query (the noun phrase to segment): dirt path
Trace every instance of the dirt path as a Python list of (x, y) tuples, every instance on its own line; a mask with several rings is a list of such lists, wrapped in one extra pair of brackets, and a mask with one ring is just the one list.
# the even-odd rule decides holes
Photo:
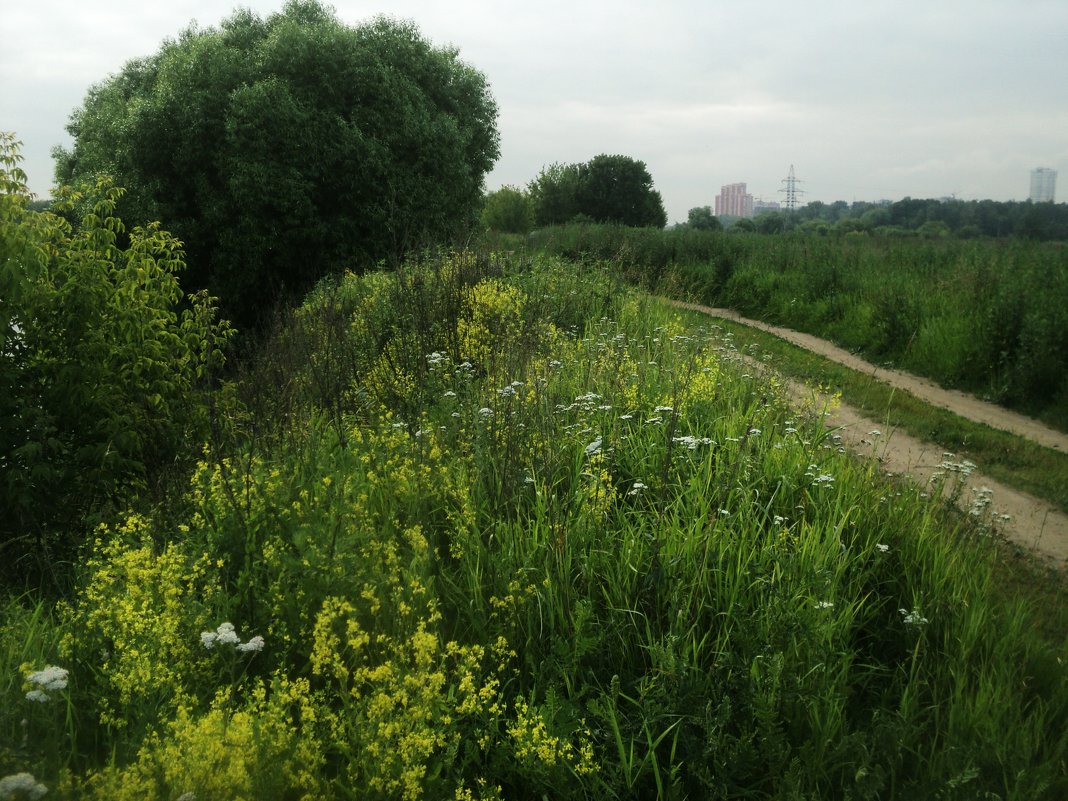
[[(1068, 435), (1054, 430), (1034, 420), (960, 392), (942, 389), (930, 381), (901, 371), (881, 368), (819, 338), (745, 318), (730, 310), (669, 300), (674, 305), (760, 329), (842, 365), (870, 375), (874, 378), (968, 419), (995, 427), (1061, 451), (1068, 451)], [(1008, 540), (1061, 567), (1068, 567), (1068, 517), (1050, 504), (985, 476), (977, 468), (968, 478), (965, 490), (957, 500), (965, 512), (988, 504), (998, 531)], [(843, 403), (827, 419), (844, 446), (856, 452), (877, 457), (887, 472), (908, 476), (925, 486), (934, 473), (943, 470), (944, 454), (940, 446), (922, 441), (902, 431), (880, 432), (880, 425)], [(798, 382), (788, 382), (797, 398), (809, 398), (814, 390)]]

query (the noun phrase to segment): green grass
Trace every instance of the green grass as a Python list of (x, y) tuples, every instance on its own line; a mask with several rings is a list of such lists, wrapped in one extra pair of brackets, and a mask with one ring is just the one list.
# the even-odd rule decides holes
[(1068, 513), (1068, 455), (933, 406), (905, 391), (897, 390), (867, 374), (842, 366), (773, 335), (747, 326), (716, 318), (723, 330), (731, 333), (739, 347), (761, 358), (766, 354), (776, 370), (789, 377), (841, 393), (843, 401), (872, 419), (936, 444), (977, 464), (983, 472), (995, 479), (1047, 501)]
[(966, 390), (1040, 419), (1063, 431), (1068, 431), (1068, 248), (1061, 242), (899, 239), (867, 236), (825, 237), (796, 233), (767, 236), (682, 230), (629, 229), (617, 226), (570, 225), (533, 232), (530, 239), (532, 248), (574, 259), (610, 261), (640, 285), (713, 306), (726, 306), (749, 316), (823, 337), (875, 361), (925, 376), (942, 385)]
[[(132, 516), (101, 529), (78, 574), (73, 601), (56, 607), (34, 599), (5, 607), (0, 647), (0, 732), (17, 731), (28, 710), (42, 718), (23, 748), (0, 753), (0, 776), (30, 770), (55, 798), (109, 799), (354, 798), (972, 799), (1060, 799), (1068, 792), (1066, 639), (1041, 626), (1033, 595), (999, 588), (999, 549), (914, 489), (889, 483), (873, 464), (838, 452), (823, 429), (821, 409), (795, 410), (773, 376), (750, 376), (729, 359), (713, 324), (621, 287), (612, 273), (542, 258), (503, 260), (462, 254), (319, 287), (264, 346), (259, 361), (216, 401), (220, 432), (166, 514)], [(54, 706), (26, 707), (19, 666), (26, 660), (67, 666), (71, 681)], [(262, 652), (202, 641), (226, 621), (245, 644), (262, 635)]]

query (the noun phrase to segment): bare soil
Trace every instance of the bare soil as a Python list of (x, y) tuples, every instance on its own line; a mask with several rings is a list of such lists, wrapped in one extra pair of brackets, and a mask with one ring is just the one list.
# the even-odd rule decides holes
[[(1037, 421), (962, 392), (944, 389), (930, 381), (902, 371), (879, 367), (817, 337), (746, 318), (731, 310), (671, 301), (674, 305), (760, 329), (842, 365), (869, 375), (878, 380), (972, 421), (985, 424), (1060, 451), (1068, 451), (1068, 436)], [(982, 515), (993, 521), (1000, 536), (1041, 558), (1062, 568), (1068, 566), (1068, 517), (1050, 504), (983, 475), (980, 466), (969, 475), (964, 490), (955, 500), (966, 513), (982, 508)], [(936, 472), (944, 471), (943, 463), (955, 459), (944, 454), (940, 446), (920, 440), (902, 431), (881, 432), (880, 424), (841, 403), (827, 418), (827, 423), (841, 439), (842, 445), (857, 453), (878, 459), (886, 472), (907, 477), (926, 486)], [(793, 393), (799, 398), (810, 398), (814, 390), (799, 383), (789, 382)]]

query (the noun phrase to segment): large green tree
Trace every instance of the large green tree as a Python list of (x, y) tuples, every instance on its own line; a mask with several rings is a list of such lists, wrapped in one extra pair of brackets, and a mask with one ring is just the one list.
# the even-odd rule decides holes
[(555, 163), (544, 168), (528, 187), (528, 191), (534, 205), (535, 215), (535, 223), (540, 226), (563, 224), (569, 222), (579, 214), (577, 192), (579, 177), (579, 165), (568, 165)]
[(598, 222), (617, 222), (624, 225), (640, 227), (648, 226), (661, 228), (665, 226), (667, 219), (660, 193), (653, 188), (653, 180), (644, 162), (622, 155), (599, 155), (580, 168), (578, 199), (581, 212)]
[(530, 185), (529, 190), (535, 205), (535, 218), (538, 225), (566, 223), (577, 217), (603, 223), (615, 223), (639, 227), (663, 227), (667, 220), (660, 193), (653, 188), (653, 180), (644, 163), (627, 156), (601, 154), (585, 163), (568, 165), (554, 164), (544, 169)]
[(290, 0), (281, 12), (264, 19), (240, 10), (215, 28), (191, 27), (152, 56), (130, 62), (115, 76), (93, 88), (69, 122), (74, 148), (56, 151), (58, 183), (69, 183), (107, 173), (128, 190), (120, 210), (135, 224), (158, 219), (184, 241), (188, 256), (187, 289), (208, 287), (244, 321), (281, 291), (302, 290), (324, 273), (397, 259), (407, 250), (452, 239), (478, 219), (485, 177), (499, 154), (496, 105), (483, 75), (459, 59), (456, 49), (433, 47), (411, 23), (382, 18), (356, 27), (346, 25), (316, 0)]
[(695, 230), (722, 230), (722, 225), (718, 219), (714, 216), (710, 206), (704, 206), (691, 208), (688, 212), (687, 226)]

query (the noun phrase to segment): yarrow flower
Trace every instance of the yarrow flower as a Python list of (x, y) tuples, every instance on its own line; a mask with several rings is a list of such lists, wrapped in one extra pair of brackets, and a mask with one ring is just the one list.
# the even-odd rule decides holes
[(23, 688), (29, 687), (25, 695), (27, 700), (40, 703), (47, 702), (51, 697), (48, 693), (66, 689), (68, 682), (68, 670), (57, 666), (49, 665), (42, 670), (29, 673), (26, 677), (26, 684)]
[(47, 787), (37, 781), (32, 774), (25, 772), (15, 774), (0, 778), (0, 799), (27, 799), (34, 801), (43, 797), (47, 792)]
[(243, 645), (232, 623), (224, 622), (214, 631), (202, 631), (199, 638), (206, 649), (213, 650), (216, 644), (225, 645), (233, 645), (237, 651), (245, 653), (261, 651), (265, 644), (264, 637), (256, 635)]
[(67, 688), (68, 670), (54, 665), (49, 665), (42, 670), (32, 673), (27, 676), (27, 681), (34, 684), (38, 684), (43, 690), (56, 691)]
[(264, 638), (258, 634), (245, 643), (236, 646), (236, 650), (243, 653), (256, 652), (263, 650), (265, 643)]

